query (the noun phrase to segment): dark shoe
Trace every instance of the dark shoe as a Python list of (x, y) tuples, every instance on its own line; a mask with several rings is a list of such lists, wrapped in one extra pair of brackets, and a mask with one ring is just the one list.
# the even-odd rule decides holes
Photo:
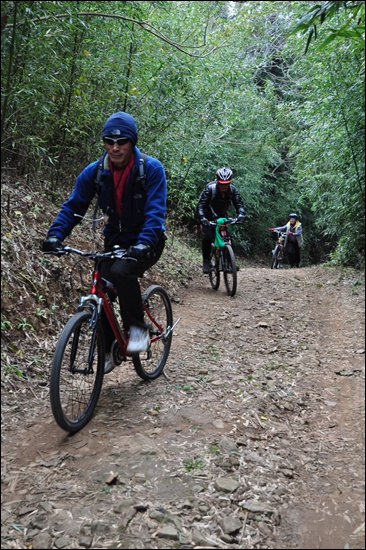
[(203, 272), (204, 274), (208, 274), (210, 271), (211, 263), (210, 265), (210, 260), (203, 260)]
[(148, 350), (150, 341), (150, 338), (148, 330), (141, 327), (131, 326), (130, 329), (130, 335), (128, 344), (127, 348), (127, 352), (133, 354), (137, 354)]
[(113, 358), (113, 354), (110, 352), (106, 353), (105, 355), (104, 374), (107, 374), (111, 372), (117, 365), (114, 363)]
[(123, 359), (122, 351), (118, 344), (117, 340), (114, 340), (111, 346), (110, 351), (106, 352), (105, 354), (104, 375), (109, 373), (122, 363)]

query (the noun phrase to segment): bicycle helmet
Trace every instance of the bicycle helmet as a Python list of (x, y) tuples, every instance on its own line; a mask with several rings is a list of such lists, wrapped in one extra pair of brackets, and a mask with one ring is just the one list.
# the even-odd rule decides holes
[(290, 213), (288, 217), (289, 219), (291, 218), (295, 218), (297, 219), (298, 217), (299, 216), (295, 213)]
[(233, 174), (232, 170), (226, 167), (222, 167), (216, 171), (216, 176), (218, 183), (231, 183), (231, 179)]

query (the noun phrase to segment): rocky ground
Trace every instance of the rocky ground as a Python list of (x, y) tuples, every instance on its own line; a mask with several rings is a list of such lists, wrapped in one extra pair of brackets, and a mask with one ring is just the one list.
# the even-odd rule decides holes
[[(49, 405), (48, 371), (56, 336), (26, 336), (24, 360), (31, 375), (20, 383), (13, 372), (3, 381), (2, 414), (2, 548), (225, 548), (282, 548), (365, 549), (364, 377), (364, 284), (359, 273), (321, 266), (271, 271), (265, 264), (248, 265), (243, 260), (238, 275), (238, 292), (232, 299), (226, 295), (222, 284), (216, 292), (210, 288), (208, 279), (197, 267), (177, 285), (167, 283), (172, 297), (175, 319), (180, 317), (164, 376), (151, 383), (141, 381), (129, 363), (106, 376), (97, 410), (89, 425), (71, 437), (55, 424)], [(29, 361), (37, 349), (43, 362)]]

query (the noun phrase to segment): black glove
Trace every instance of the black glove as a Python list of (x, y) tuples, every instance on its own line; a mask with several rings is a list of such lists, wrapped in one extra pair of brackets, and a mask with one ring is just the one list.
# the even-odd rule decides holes
[(63, 246), (62, 242), (58, 237), (54, 236), (49, 236), (43, 241), (42, 246), (42, 251), (45, 252), (56, 252), (63, 248)]
[(245, 215), (241, 214), (237, 217), (237, 222), (239, 223), (243, 223), (245, 220)]
[(150, 250), (150, 246), (148, 244), (144, 243), (139, 243), (139, 244), (131, 246), (127, 249), (126, 254), (126, 258), (130, 258), (134, 259), (138, 261), (143, 261), (149, 257)]
[(203, 226), (208, 226), (210, 222), (204, 217), (202, 217), (200, 221), (200, 222), (202, 225)]

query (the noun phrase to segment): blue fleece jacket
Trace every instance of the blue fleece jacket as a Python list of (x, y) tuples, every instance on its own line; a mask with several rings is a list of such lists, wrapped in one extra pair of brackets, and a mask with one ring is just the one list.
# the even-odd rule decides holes
[[(139, 174), (140, 152), (135, 145), (134, 150), (134, 165), (127, 183), (123, 197), (123, 209), (120, 217), (116, 214), (114, 202), (114, 187), (112, 174), (108, 168), (104, 168), (101, 176), (102, 188), (99, 198), (100, 207), (108, 217), (104, 230), (105, 244), (112, 246), (116, 244), (123, 246), (132, 244), (147, 243), (154, 248), (165, 229), (164, 224), (166, 210), (167, 188), (165, 172), (161, 162), (153, 157), (147, 156), (145, 168), (146, 178), (144, 182), (135, 181)], [(60, 211), (48, 231), (48, 236), (56, 236), (62, 241), (71, 234), (73, 228), (81, 221), (93, 199), (96, 193), (95, 179), (99, 160), (88, 165), (77, 178), (74, 188), (68, 200), (62, 204)]]

